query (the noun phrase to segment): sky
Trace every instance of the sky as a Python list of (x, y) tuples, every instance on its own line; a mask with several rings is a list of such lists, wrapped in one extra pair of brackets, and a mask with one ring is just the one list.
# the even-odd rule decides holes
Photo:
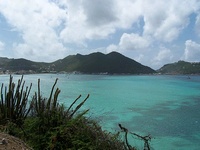
[(81, 54), (85, 55), (95, 52), (101, 52), (105, 54), (115, 51), (124, 55), (154, 69), (158, 69), (165, 64), (176, 62), (182, 60), (192, 62), (200, 62), (200, 0), (0, 0), (0, 57), (17, 58), (23, 58), (34, 61), (41, 62), (52, 62), (56, 60), (61, 59), (69, 55)]

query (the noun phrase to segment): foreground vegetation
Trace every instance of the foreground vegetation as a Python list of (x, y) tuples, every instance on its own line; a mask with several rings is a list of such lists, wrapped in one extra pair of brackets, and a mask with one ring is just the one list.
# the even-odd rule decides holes
[[(121, 141), (120, 138), (119, 133), (113, 134), (102, 130), (100, 126), (93, 120), (91, 120), (84, 116), (89, 110), (80, 111), (81, 106), (86, 102), (89, 97), (89, 95), (78, 104), (78, 100), (82, 99), (81, 98), (81, 94), (68, 108), (66, 108), (58, 103), (58, 96), (60, 92), (59, 88), (55, 88), (57, 82), (57, 78), (52, 88), (49, 97), (47, 98), (42, 97), (40, 93), (40, 80), (38, 80), (38, 90), (32, 97), (29, 101), (29, 96), (31, 89), (32, 84), (28, 87), (25, 87), (25, 81), (23, 81), (23, 75), (16, 85), (11, 75), (8, 88), (2, 84), (1, 89), (0, 112), (0, 119), (1, 131), (5, 132), (22, 139), (31, 147), (34, 149), (63, 150), (61, 149), (76, 150), (78, 149), (83, 150), (117, 150), (130, 149), (134, 150), (135, 148), (132, 147), (126, 142)], [(127, 135), (127, 132), (124, 133)]]

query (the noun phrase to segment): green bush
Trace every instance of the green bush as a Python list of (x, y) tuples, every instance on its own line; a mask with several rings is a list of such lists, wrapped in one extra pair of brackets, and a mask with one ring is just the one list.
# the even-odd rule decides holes
[(28, 99), (32, 84), (24, 89), (25, 82), (21, 82), (23, 81), (23, 76), (18, 80), (18, 84), (16, 86), (14, 82), (13, 83), (13, 78), (14, 77), (10, 76), (10, 80), (8, 90), (6, 86), (4, 92), (3, 91), (4, 84), (2, 84), (1, 89), (0, 111), (0, 124), (7, 124), (8, 122), (12, 122), (19, 126), (21, 126), (29, 113), (29, 112), (31, 109), (31, 105), (29, 106), (27, 105), (28, 101)]
[[(58, 104), (58, 96), (60, 91), (57, 87), (56, 91), (55, 88), (58, 78), (52, 87), (49, 98), (43, 98), (40, 93), (40, 80), (38, 80), (38, 91), (34, 95), (31, 101), (29, 106), (28, 104), (28, 97), (30, 92), (31, 86), (24, 91), (24, 86), (25, 82), (22, 83), (23, 76), (18, 82), (16, 89), (15, 90), (15, 85), (12, 81), (12, 75), (10, 78), (9, 91), (5, 86), (5, 91), (3, 94), (3, 84), (1, 90), (0, 118), (0, 125), (5, 125), (9, 133), (22, 139), (26, 142), (34, 149), (38, 150), (42, 149), (55, 150), (78, 150), (76, 149), (85, 150), (114, 150), (122, 150), (127, 148), (121, 140), (119, 140), (119, 133), (115, 134), (112, 134), (102, 130), (100, 126), (93, 120), (91, 120), (84, 116), (89, 110), (81, 111), (79, 110), (89, 97), (89, 95), (75, 107), (74, 106), (78, 101), (81, 97), (81, 95), (76, 99), (74, 101), (67, 109), (62, 105)], [(75, 108), (74, 110), (71, 108)]]

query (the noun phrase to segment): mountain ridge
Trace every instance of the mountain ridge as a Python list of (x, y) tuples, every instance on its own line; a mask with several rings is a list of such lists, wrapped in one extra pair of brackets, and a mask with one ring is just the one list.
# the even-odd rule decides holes
[(125, 56), (117, 52), (112, 52), (108, 54), (105, 54), (98, 52), (94, 53), (91, 53), (87, 55), (83, 55), (79, 54), (66, 56), (65, 58), (61, 59), (55, 61), (50, 63), (40, 62), (36, 62), (28, 60), (22, 58), (18, 59), (10, 59), (6, 58), (2, 59), (0, 57), (0, 65), (1, 71), (5, 71), (8, 70), (12, 72), (22, 71), (29, 71), (38, 73), (43, 72), (78, 72), (88, 74), (97, 74), (101, 73), (116, 74), (149, 74), (156, 73), (156, 71), (151, 68), (147, 66), (145, 66), (132, 59)]
[[(61, 60), (57, 61), (53, 64), (57, 67), (59, 71), (64, 70), (69, 71), (78, 71), (91, 74), (92, 73), (104, 73), (115, 74), (113, 73), (120, 74), (124, 74), (122, 73), (128, 74), (153, 73), (155, 73), (155, 70), (151, 69), (150, 67), (144, 66), (141, 64), (121, 54), (116, 52), (112, 52), (108, 54), (105, 54), (99, 52), (93, 53), (86, 55), (80, 55), (82, 54), (72, 55), (68, 56)], [(69, 65), (65, 66), (61, 65), (62, 61)]]
[(164, 66), (157, 70), (158, 73), (165, 74), (200, 74), (200, 62), (188, 62), (180, 60), (180, 61), (172, 63), (166, 64)]

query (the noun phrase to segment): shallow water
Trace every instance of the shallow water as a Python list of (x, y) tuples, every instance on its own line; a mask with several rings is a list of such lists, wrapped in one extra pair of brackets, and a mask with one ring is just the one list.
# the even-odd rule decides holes
[[(187, 76), (119, 76), (97, 75), (81, 75), (59, 74), (39, 74), (35, 75), (25, 75), (24, 78), (26, 82), (26, 86), (33, 82), (32, 95), (37, 89), (37, 79), (40, 78), (42, 95), (47, 97), (56, 78), (59, 78), (57, 86), (62, 90), (58, 100), (66, 106), (69, 106), (73, 100), (81, 94), (82, 94), (82, 101), (90, 93), (90, 97), (84, 105), (82, 109), (90, 109), (88, 116), (97, 119), (104, 129), (113, 132), (120, 131), (117, 123), (120, 123), (131, 131), (143, 135), (151, 134), (153, 138), (150, 143), (151, 149), (160, 150), (179, 150), (177, 149), (186, 150), (190, 149), (195, 150), (200, 149), (199, 140), (200, 142), (200, 76), (191, 76), (189, 80)], [(135, 137), (130, 136), (129, 139), (132, 144), (136, 145), (139, 149), (143, 149), (143, 142)], [(8, 75), (0, 75), (0, 83), (5, 82), (7, 85), (9, 77)], [(17, 81), (21, 76), (14, 75), (14, 80)]]

